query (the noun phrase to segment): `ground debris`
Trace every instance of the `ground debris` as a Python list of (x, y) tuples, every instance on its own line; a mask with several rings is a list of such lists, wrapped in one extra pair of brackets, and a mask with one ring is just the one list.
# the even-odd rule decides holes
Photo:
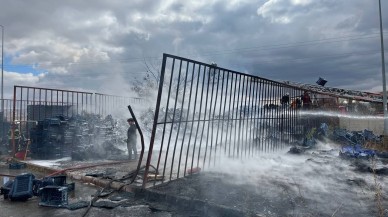
[(101, 199), (97, 201), (95, 201), (92, 205), (93, 207), (97, 207), (102, 208), (112, 209), (120, 205), (120, 202), (116, 202), (109, 200), (105, 199)]
[(67, 205), (66, 208), (70, 210), (75, 210), (88, 207), (88, 206), (90, 202), (88, 201), (78, 201)]

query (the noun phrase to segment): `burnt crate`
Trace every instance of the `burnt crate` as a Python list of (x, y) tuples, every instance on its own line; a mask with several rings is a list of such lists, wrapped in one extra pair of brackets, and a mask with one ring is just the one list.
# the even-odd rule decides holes
[(35, 189), (38, 189), (38, 191), (34, 191), (35, 195), (40, 195), (40, 189), (47, 186), (52, 186), (67, 187), (68, 189), (67, 191), (69, 192), (74, 190), (75, 188), (75, 183), (71, 183), (67, 184), (67, 176), (65, 175), (60, 175), (56, 176), (46, 177), (41, 180), (35, 180), (34, 185), (35, 185)]
[(12, 187), (14, 181), (12, 180), (10, 180), (4, 184), (5, 185), (1, 187), (0, 190), (0, 195), (3, 195), (4, 197), (4, 199), (8, 199), (9, 193)]
[(41, 200), (39, 203), (40, 206), (63, 207), (68, 205), (68, 189), (67, 187), (55, 186), (47, 186), (40, 189), (40, 196)]
[(33, 195), (33, 181), (36, 177), (32, 174), (29, 173), (25, 174), (19, 175), (15, 177), (14, 182), (11, 189), (9, 193), (9, 198), (12, 200), (27, 200), (27, 199), (32, 197)]
[(18, 162), (14, 163), (10, 163), (9, 165), (9, 169), (23, 169), (27, 167), (26, 163), (21, 163)]
[(54, 184), (54, 185), (61, 186), (65, 186), (66, 184), (66, 180), (67, 176), (65, 175), (60, 175), (56, 176), (52, 176), (48, 178), (51, 178)]

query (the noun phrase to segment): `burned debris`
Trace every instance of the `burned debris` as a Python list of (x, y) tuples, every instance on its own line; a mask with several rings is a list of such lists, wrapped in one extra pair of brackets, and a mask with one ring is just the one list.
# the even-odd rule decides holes
[(4, 199), (9, 199), (12, 201), (25, 201), (34, 196), (40, 197), (41, 201), (40, 200), (39, 205), (43, 206), (64, 207), (68, 204), (68, 197), (67, 193), (73, 191), (75, 187), (74, 183), (67, 184), (66, 179), (67, 177), (63, 175), (57, 176), (45, 177), (42, 179), (36, 179), (34, 175), (30, 173), (24, 173), (16, 176), (14, 180), (10, 180), (4, 184), (4, 186), (0, 188), (1, 189), (0, 193), (3, 195)]

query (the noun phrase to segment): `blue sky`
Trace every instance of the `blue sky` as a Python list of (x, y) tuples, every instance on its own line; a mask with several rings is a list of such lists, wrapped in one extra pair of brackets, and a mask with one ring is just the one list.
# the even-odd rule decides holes
[(27, 73), (31, 73), (35, 75), (38, 75), (44, 71), (44, 69), (37, 68), (32, 65), (26, 64), (12, 64), (12, 60), (10, 57), (6, 56), (5, 55), (4, 62), (4, 71), (10, 71), (17, 72), (23, 74)]

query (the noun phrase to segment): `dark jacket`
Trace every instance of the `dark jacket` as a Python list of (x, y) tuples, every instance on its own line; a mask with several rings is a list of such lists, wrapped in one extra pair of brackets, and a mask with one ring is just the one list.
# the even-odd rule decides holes
[(127, 131), (127, 134), (128, 142), (135, 140), (136, 140), (136, 126), (137, 125), (133, 124), (131, 125), (130, 125)]

